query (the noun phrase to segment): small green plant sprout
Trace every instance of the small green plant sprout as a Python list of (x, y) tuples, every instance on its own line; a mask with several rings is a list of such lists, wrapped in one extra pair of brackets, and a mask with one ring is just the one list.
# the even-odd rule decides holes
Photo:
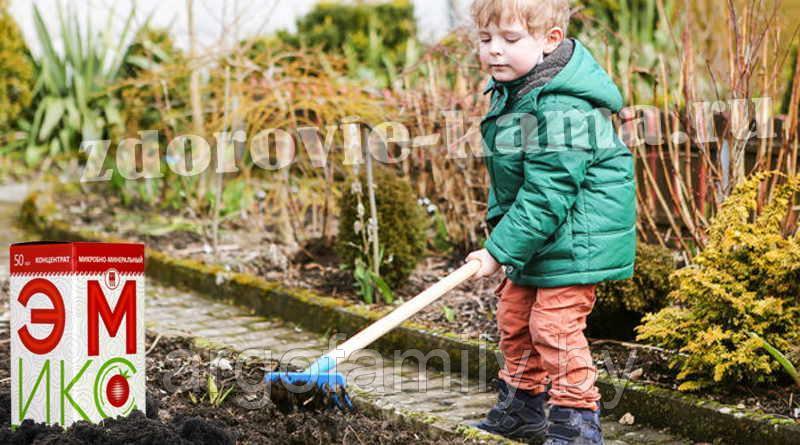
[(453, 323), (456, 319), (456, 311), (452, 308), (448, 306), (443, 306), (442, 309), (444, 316), (447, 321)]
[(225, 390), (224, 384), (222, 388), (218, 388), (217, 386), (215, 377), (211, 374), (208, 374), (207, 381), (207, 392), (210, 404), (215, 407), (219, 407), (224, 401), (235, 387), (231, 386)]
[[(366, 304), (373, 304), (376, 300), (374, 297), (376, 288), (383, 297), (384, 302), (391, 304), (394, 302), (394, 295), (391, 289), (382, 277), (368, 267), (362, 258), (356, 258), (354, 272), (354, 276), (359, 296)], [(383, 256), (383, 248), (381, 248), (379, 257)]]
[(759, 341), (760, 341), (765, 350), (778, 362), (792, 379), (797, 387), (800, 387), (800, 373), (787, 357), (779, 350), (754, 332), (749, 332), (750, 337)]
[(207, 400), (210, 405), (216, 408), (220, 406), (226, 399), (235, 386), (231, 386), (226, 389), (223, 384), (222, 388), (217, 387), (216, 379), (213, 374), (207, 374), (207, 380), (206, 393), (199, 400), (194, 394), (189, 391), (189, 397), (193, 404), (197, 404)]

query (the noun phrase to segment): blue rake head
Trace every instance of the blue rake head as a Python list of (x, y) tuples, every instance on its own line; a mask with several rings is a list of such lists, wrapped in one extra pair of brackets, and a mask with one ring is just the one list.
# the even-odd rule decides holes
[(335, 361), (326, 356), (322, 357), (314, 363), (305, 372), (270, 372), (264, 377), (267, 384), (280, 382), (290, 392), (298, 394), (307, 393), (317, 390), (323, 391), (337, 407), (343, 410), (346, 408), (353, 409), (353, 404), (345, 391), (346, 385), (345, 377), (340, 373), (328, 371), (335, 367)]
[(345, 391), (346, 384), (344, 376), (340, 373), (320, 373), (298, 372), (270, 372), (265, 377), (266, 383), (281, 383), (290, 392), (298, 394), (309, 393), (318, 390), (323, 392), (335, 406), (342, 410), (349, 409), (353, 409), (352, 401)]

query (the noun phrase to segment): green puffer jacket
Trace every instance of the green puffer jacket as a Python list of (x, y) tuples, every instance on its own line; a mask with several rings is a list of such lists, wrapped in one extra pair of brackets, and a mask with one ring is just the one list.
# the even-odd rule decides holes
[(566, 40), (529, 73), (511, 82), (490, 81), (485, 92), (492, 92), (491, 108), (481, 122), (485, 159), (491, 182), (486, 220), (492, 232), (483, 245), (499, 263), (505, 266), (506, 275), (516, 284), (540, 287), (556, 287), (630, 278), (633, 274), (636, 246), (636, 200), (633, 156), (616, 134), (609, 116), (622, 108), (622, 99), (617, 87), (584, 46), (574, 38)]

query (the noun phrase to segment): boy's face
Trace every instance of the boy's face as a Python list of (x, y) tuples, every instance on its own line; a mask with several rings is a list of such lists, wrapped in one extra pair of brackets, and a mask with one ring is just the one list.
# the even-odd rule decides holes
[(560, 28), (554, 28), (540, 36), (534, 36), (529, 33), (526, 26), (517, 18), (508, 19), (504, 18), (499, 24), (491, 23), (486, 27), (479, 28), (479, 57), (482, 64), (496, 80), (502, 82), (514, 80), (526, 74), (542, 60), (545, 54), (552, 52), (563, 39), (563, 34)]

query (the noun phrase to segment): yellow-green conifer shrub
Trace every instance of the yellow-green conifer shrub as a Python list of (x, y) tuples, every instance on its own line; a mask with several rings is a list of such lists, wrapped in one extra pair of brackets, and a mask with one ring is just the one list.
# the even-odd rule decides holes
[[(379, 274), (393, 290), (399, 287), (415, 268), (418, 261), (425, 254), (426, 240), (425, 235), (426, 221), (413, 190), (407, 182), (387, 168), (375, 168), (374, 173), (376, 207), (378, 218), (378, 234), (380, 245), (384, 251)], [(370, 213), (365, 174), (362, 172), (358, 190), (349, 189), (342, 194), (340, 201), (340, 219), (335, 246), (336, 252), (342, 261), (352, 266), (357, 258), (362, 258), (368, 267), (372, 264), (369, 258), (371, 246), (365, 243), (365, 232)], [(359, 219), (359, 209), (357, 193), (361, 190), (361, 211), (363, 216)]]
[(756, 383), (773, 382), (781, 368), (748, 332), (754, 332), (780, 350), (792, 352), (800, 340), (800, 230), (789, 237), (782, 233), (782, 224), (792, 197), (800, 188), (800, 177), (784, 178), (760, 213), (755, 211), (759, 183), (779, 172), (760, 172), (739, 185), (723, 205), (710, 226), (708, 243), (692, 264), (677, 271), (670, 277), (673, 289), (670, 295), (673, 305), (646, 317), (637, 329), (639, 340), (678, 351), (670, 365), (678, 370), (679, 390), (691, 391), (715, 384)]
[(28, 54), (27, 48), (17, 24), (9, 13), (7, 0), (0, 0), (0, 134), (12, 128), (23, 112), (30, 104), (32, 97), (32, 90), (34, 82), (34, 68)]

